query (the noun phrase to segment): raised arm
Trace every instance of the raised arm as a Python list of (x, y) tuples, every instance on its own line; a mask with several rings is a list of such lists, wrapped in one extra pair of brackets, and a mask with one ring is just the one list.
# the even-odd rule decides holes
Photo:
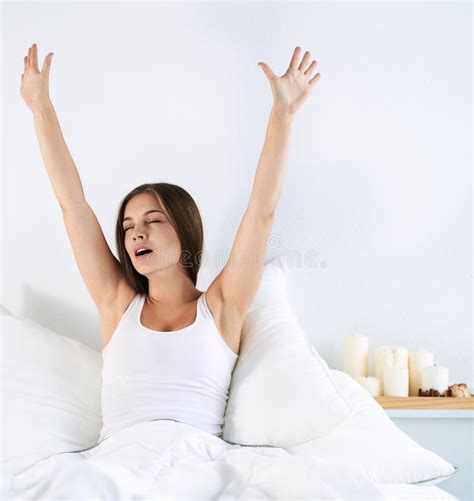
[(40, 149), (48, 176), (61, 209), (67, 232), (79, 270), (87, 288), (100, 311), (106, 313), (113, 304), (117, 297), (119, 286), (125, 282), (119, 263), (109, 248), (98, 221), (86, 200), (79, 174), (63, 137), (56, 113), (49, 95), (49, 76), (52, 57), (52, 52), (46, 56), (40, 72), (38, 68), (37, 46), (33, 43), (24, 59), (24, 73), (21, 77), (20, 94), (32, 112)]
[(210, 286), (208, 294), (214, 294), (243, 320), (252, 302), (260, 283), (269, 235), (272, 227), (274, 215), (280, 197), (287, 160), (290, 137), (295, 113), (307, 99), (313, 87), (320, 77), (319, 72), (311, 79), (311, 75), (316, 66), (316, 60), (308, 66), (311, 54), (307, 51), (299, 65), (301, 47), (296, 47), (286, 73), (281, 77), (277, 77), (266, 63), (259, 63), (269, 80), (274, 100), (266, 132), (265, 142), (258, 164), (248, 206), (240, 223), (228, 262)]
[(61, 208), (65, 209), (80, 203), (84, 203), (85, 199), (82, 185), (79, 175), (73, 160), (63, 137), (56, 113), (49, 95), (49, 75), (53, 53), (46, 55), (41, 73), (38, 68), (37, 45), (33, 44), (28, 51), (28, 56), (24, 56), (24, 72), (20, 89), (20, 93), (32, 113), (37, 136), (43, 160), (54, 191)]

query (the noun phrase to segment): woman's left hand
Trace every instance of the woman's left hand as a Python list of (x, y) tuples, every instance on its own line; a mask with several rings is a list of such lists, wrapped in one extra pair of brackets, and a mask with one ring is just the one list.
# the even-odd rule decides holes
[(295, 48), (289, 67), (284, 75), (280, 77), (274, 74), (270, 66), (262, 62), (257, 63), (262, 67), (270, 83), (275, 105), (286, 114), (293, 115), (301, 106), (305, 102), (315, 85), (319, 80), (321, 75), (318, 73), (311, 79), (312, 73), (315, 70), (317, 63), (314, 59), (308, 67), (311, 53), (307, 50), (298, 66), (301, 50), (299, 46)]

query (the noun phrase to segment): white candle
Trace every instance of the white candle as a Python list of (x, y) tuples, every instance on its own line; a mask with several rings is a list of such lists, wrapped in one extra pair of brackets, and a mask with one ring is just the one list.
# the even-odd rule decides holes
[(384, 396), (388, 396), (407, 397), (409, 392), (409, 368), (404, 368), (384, 366), (383, 392)]
[(385, 364), (390, 365), (392, 358), (392, 351), (390, 346), (381, 346), (374, 349), (374, 372), (376, 377), (383, 381), (383, 368)]
[(435, 365), (432, 367), (427, 367), (423, 368), (422, 379), (422, 390), (436, 389), (441, 393), (446, 390), (447, 390), (449, 385), (448, 381), (449, 377), (449, 373), (448, 368), (440, 366)]
[(418, 351), (410, 352), (409, 355), (409, 392), (410, 396), (419, 396), (419, 389), (422, 388), (422, 383), (423, 369), (426, 367), (432, 367), (434, 364), (434, 360), (433, 353), (421, 349), (416, 350)]
[(360, 334), (354, 334), (344, 336), (343, 359), (343, 371), (354, 378), (358, 376), (368, 376), (368, 337)]
[(393, 346), (394, 360), (394, 367), (399, 368), (408, 369), (408, 350), (406, 347), (400, 346), (395, 346), (394, 348)]
[(382, 396), (382, 382), (379, 378), (375, 377), (371, 377), (357, 376), (355, 379), (373, 396)]
[(408, 350), (402, 346), (381, 346), (374, 349), (374, 363), (375, 377), (379, 378), (382, 382), (382, 392), (385, 394), (383, 390), (384, 384), (384, 367), (392, 367), (404, 369), (408, 369)]

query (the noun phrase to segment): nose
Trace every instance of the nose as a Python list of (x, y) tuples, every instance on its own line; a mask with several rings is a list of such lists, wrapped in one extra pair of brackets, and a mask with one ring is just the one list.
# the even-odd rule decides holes
[(145, 237), (145, 231), (140, 228), (134, 230), (133, 240), (136, 241), (137, 241), (138, 238), (144, 239)]
[(143, 241), (144, 237), (142, 233), (140, 233), (139, 236), (135, 236), (133, 237), (135, 241), (139, 238), (141, 238)]

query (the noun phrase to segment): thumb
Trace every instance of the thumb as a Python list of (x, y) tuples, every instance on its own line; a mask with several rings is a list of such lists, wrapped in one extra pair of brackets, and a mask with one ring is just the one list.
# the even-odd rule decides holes
[(270, 67), (270, 66), (263, 62), (259, 62), (258, 65), (262, 68), (264, 72), (270, 80), (272, 80), (276, 78), (276, 76)]
[(45, 57), (44, 62), (42, 68), (42, 72), (46, 72), (46, 74), (49, 74), (50, 69), (51, 65), (51, 61), (54, 53), (50, 53)]

